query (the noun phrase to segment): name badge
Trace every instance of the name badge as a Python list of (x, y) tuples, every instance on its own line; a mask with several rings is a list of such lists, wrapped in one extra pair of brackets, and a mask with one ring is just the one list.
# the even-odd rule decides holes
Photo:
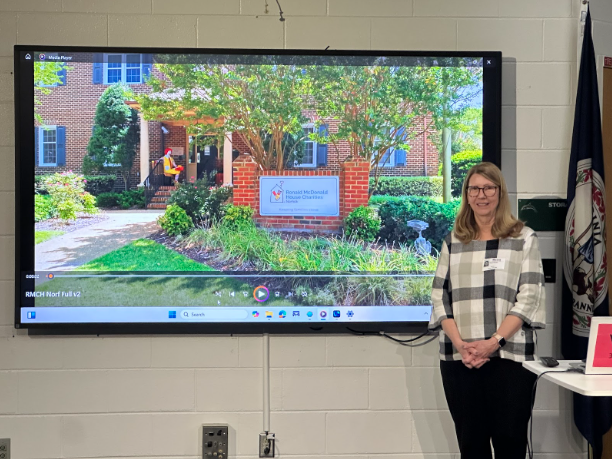
[(483, 265), (483, 271), (486, 271), (498, 269), (504, 269), (505, 264), (505, 260), (504, 259), (496, 258), (488, 258), (484, 260)]

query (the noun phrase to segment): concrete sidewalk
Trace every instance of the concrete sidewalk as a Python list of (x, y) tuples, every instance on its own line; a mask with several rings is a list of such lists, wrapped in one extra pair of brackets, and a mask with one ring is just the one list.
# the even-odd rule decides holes
[(164, 212), (156, 210), (129, 210), (127, 211), (106, 211), (105, 214), (108, 218), (100, 222), (65, 234), (36, 245), (35, 252), (35, 271), (69, 271), (138, 239), (149, 236), (159, 230), (156, 220)]

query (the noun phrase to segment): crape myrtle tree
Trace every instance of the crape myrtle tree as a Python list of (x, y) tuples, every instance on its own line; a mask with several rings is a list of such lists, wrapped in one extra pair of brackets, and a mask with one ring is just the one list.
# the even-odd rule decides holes
[(469, 59), (459, 58), (449, 58), (441, 62), (447, 65), (442, 66), (424, 67), (417, 68), (422, 77), (416, 79), (417, 86), (416, 91), (421, 102), (431, 117), (437, 136), (434, 136), (434, 141), (437, 145), (442, 159), (443, 191), (444, 202), (448, 202), (451, 198), (451, 164), (450, 160), (452, 145), (452, 131), (463, 131), (471, 129), (467, 125), (472, 124), (475, 131), (483, 129), (473, 120), (469, 121), (469, 116), (477, 114), (470, 110), (478, 105), (482, 106), (482, 67), (470, 65)]
[(94, 120), (93, 132), (87, 147), (87, 153), (83, 161), (83, 170), (84, 174), (99, 173), (118, 170), (123, 179), (126, 191), (128, 190), (130, 174), (136, 154), (136, 150), (139, 139), (139, 123), (137, 111), (125, 104), (130, 97), (130, 89), (121, 84), (115, 84), (108, 87), (101, 96), (97, 105)]
[[(313, 74), (313, 95), (318, 114), (324, 118), (332, 118), (338, 121), (338, 132), (328, 134), (328, 141), (338, 153), (338, 142), (345, 139), (350, 145), (351, 156), (369, 159), (374, 178), (374, 185), (369, 193), (375, 191), (382, 169), (391, 157), (391, 151), (409, 151), (409, 139), (423, 134), (424, 130), (434, 127), (440, 130), (458, 125), (457, 117), (481, 90), (482, 70), (477, 68), (458, 67), (456, 62), (450, 62), (448, 67), (432, 67), (428, 65), (399, 66), (389, 65), (385, 58), (379, 58), (369, 66), (352, 66), (344, 65), (311, 67), (307, 70)], [(429, 115), (434, 126), (416, 127)], [(450, 172), (450, 162), (443, 166)]]
[(302, 69), (293, 65), (262, 64), (252, 65), (239, 62), (231, 64), (173, 62), (156, 64), (156, 69), (164, 76), (160, 77), (152, 76), (148, 83), (154, 91), (150, 94), (136, 95), (136, 99), (141, 105), (145, 119), (155, 120), (164, 119), (185, 120), (190, 123), (187, 127), (189, 134), (222, 136), (237, 132), (242, 136), (252, 157), (261, 169), (281, 171), (300, 160), (304, 133), (302, 125), (308, 121), (303, 112), (306, 107), (311, 87), (311, 77)]
[(66, 81), (66, 75), (67, 71), (73, 69), (62, 62), (52, 61), (34, 61), (34, 113), (36, 121), (41, 125), (45, 124), (41, 116), (37, 111), (37, 107), (42, 104), (39, 98), (40, 95), (49, 95), (52, 91), (53, 87), (64, 85)]
[(459, 112), (456, 124), (453, 128), (451, 148), (453, 154), (462, 152), (467, 150), (472, 151), (482, 149), (482, 107), (467, 107)]
[(374, 172), (374, 187), (370, 190), (371, 194), (376, 188), (382, 169), (390, 159), (392, 150), (406, 151), (410, 148), (407, 141), (419, 133), (411, 127), (422, 112), (413, 101), (412, 92), (412, 82), (415, 77), (413, 68), (376, 65), (368, 66), (334, 65), (308, 67), (308, 72), (313, 74), (313, 97), (317, 113), (321, 118), (337, 120), (337, 130), (327, 133), (327, 142), (333, 146), (332, 150), (339, 156), (339, 141), (347, 141), (350, 149), (349, 158), (361, 158), (369, 160), (370, 170)]

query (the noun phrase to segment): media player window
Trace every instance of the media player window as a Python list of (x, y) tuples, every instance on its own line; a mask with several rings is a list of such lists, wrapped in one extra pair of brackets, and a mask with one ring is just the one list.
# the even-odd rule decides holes
[[(481, 56), (372, 55), (240, 54), (145, 54), (133, 52), (30, 51), (35, 103), (29, 126), (19, 126), (19, 133), (30, 130), (36, 136), (20, 174), (34, 174), (35, 182), (21, 194), (34, 202), (33, 220), (21, 250), (34, 254), (22, 273), (22, 322), (97, 322), (112, 323), (203, 321), (222, 322), (344, 322), (428, 322), (431, 309), (430, 289), (442, 241), (451, 229), (460, 204), (462, 173), (483, 158), (483, 146), (492, 130), (483, 128), (483, 112), (494, 97), (485, 83), (488, 71)], [(444, 168), (451, 168), (452, 183), (443, 183)], [(451, 160), (445, 160), (444, 148), (451, 148)]]

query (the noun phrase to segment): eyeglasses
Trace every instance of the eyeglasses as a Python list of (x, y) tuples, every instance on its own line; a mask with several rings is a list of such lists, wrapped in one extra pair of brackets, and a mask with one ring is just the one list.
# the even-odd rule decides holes
[(492, 197), (496, 194), (498, 187), (496, 186), (486, 186), (482, 187), (472, 186), (468, 186), (467, 189), (469, 197), (478, 197), (480, 193), (480, 190), (482, 190), (485, 197)]

